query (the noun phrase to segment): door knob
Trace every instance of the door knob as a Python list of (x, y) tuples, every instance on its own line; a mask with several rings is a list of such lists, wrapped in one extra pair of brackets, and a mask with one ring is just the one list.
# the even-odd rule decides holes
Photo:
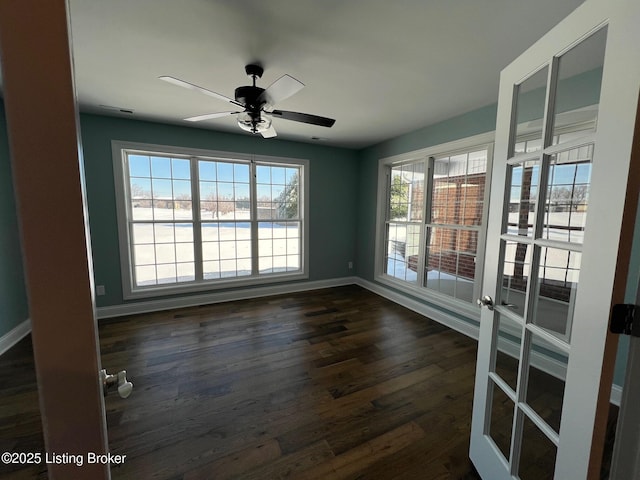
[(117, 386), (118, 395), (122, 398), (127, 398), (132, 392), (133, 386), (132, 382), (128, 381), (126, 377), (126, 370), (122, 370), (116, 374), (108, 374), (104, 368), (100, 373), (101, 382), (103, 386), (103, 392), (105, 396), (112, 387)]
[(486, 295), (481, 298), (477, 300), (477, 303), (480, 307), (485, 306), (490, 310), (494, 310), (494, 304), (493, 300), (490, 295)]

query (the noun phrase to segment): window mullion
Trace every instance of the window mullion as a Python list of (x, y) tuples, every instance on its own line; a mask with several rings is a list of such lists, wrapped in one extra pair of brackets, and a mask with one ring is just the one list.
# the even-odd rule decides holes
[(199, 172), (199, 161), (197, 157), (190, 157), (191, 179), (192, 207), (193, 231), (194, 266), (195, 280), (198, 281), (203, 280), (203, 264), (202, 241), (202, 227), (200, 203)]
[(259, 233), (258, 224), (257, 193), (257, 182), (256, 163), (253, 158), (250, 163), (250, 214), (251, 236), (251, 263), (252, 267), (251, 276), (259, 276), (259, 259), (258, 236)]
[(417, 284), (424, 287), (424, 279), (426, 268), (425, 260), (426, 256), (427, 248), (426, 240), (428, 233), (426, 226), (426, 220), (431, 212), (428, 210), (429, 204), (429, 199), (431, 184), (431, 171), (429, 159), (424, 159), (424, 184), (422, 188), (422, 213), (419, 231), (419, 240), (420, 244), (418, 248), (418, 257), (416, 267), (416, 271), (418, 279)]
[(424, 216), (424, 221), (422, 222), (421, 247), (421, 258), (419, 259), (420, 271), (420, 286), (426, 287), (426, 277), (430, 238), (431, 233), (432, 207), (433, 179), (435, 158), (431, 156), (426, 159), (424, 196), (423, 200)]

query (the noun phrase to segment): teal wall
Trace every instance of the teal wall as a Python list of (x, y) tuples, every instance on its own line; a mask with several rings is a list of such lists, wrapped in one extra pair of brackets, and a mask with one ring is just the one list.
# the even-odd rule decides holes
[(357, 151), (274, 139), (268, 140), (250, 135), (224, 133), (207, 130), (95, 115), (81, 115), (81, 124), (95, 279), (96, 285), (105, 285), (106, 295), (97, 297), (98, 307), (123, 304), (122, 293), (112, 158), (111, 141), (116, 140), (205, 149), (306, 159), (310, 161), (309, 280), (333, 279), (353, 275), (353, 271), (348, 269), (348, 262), (355, 260), (355, 226), (357, 217), (356, 186), (358, 182), (358, 162)]
[(21, 252), (20, 239), (11, 169), (10, 155), (7, 134), (7, 126), (3, 103), (0, 100), (0, 338), (28, 318), (28, 308)]

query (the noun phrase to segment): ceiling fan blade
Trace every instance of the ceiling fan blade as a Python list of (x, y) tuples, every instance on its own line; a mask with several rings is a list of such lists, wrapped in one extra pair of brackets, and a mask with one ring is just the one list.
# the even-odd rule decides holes
[(285, 99), (293, 95), (299, 91), (305, 86), (303, 83), (288, 75), (284, 75), (270, 85), (258, 98), (260, 102), (264, 101), (267, 105), (272, 106)]
[(204, 94), (218, 99), (227, 102), (243, 107), (245, 106), (237, 101), (226, 96), (209, 90), (191, 83), (169, 76), (160, 76), (159, 79), (172, 84), (185, 88), (200, 92)]
[(265, 130), (260, 132), (264, 139), (265, 138), (272, 138), (277, 136), (277, 134), (275, 129), (272, 124), (268, 129)]
[(206, 114), (185, 118), (184, 120), (192, 122), (196, 122), (201, 121), (217, 118), (223, 117), (235, 114), (242, 113), (238, 111), (224, 111), (226, 112), (221, 112)]
[(308, 114), (296, 112), (277, 110), (273, 110), (270, 114), (284, 119), (294, 121), (316, 125), (326, 127), (331, 127), (335, 123), (335, 119)]

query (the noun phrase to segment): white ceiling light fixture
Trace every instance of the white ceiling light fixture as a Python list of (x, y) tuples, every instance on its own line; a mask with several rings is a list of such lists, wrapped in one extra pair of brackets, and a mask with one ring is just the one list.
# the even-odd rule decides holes
[[(265, 138), (269, 138), (275, 136), (275, 131), (272, 127), (272, 118), (264, 113), (256, 115), (247, 111), (246, 112), (242, 112), (237, 115), (237, 121), (239, 126), (244, 130), (255, 134), (260, 133)], [(272, 131), (273, 135), (270, 135)]]

